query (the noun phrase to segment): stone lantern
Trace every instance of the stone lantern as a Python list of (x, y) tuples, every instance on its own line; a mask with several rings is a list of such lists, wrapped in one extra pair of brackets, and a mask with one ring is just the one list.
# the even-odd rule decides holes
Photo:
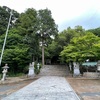
[(2, 74), (3, 72), (3, 76), (1, 80), (4, 81), (6, 78), (6, 74), (8, 71), (8, 67), (9, 69), (8, 64), (5, 64), (5, 66), (1, 68), (3, 68)]

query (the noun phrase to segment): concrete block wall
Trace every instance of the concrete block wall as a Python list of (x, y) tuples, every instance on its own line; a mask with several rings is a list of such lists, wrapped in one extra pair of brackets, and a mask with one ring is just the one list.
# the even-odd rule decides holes
[(98, 78), (99, 74), (98, 72), (84, 72), (83, 76), (85, 77), (94, 78)]

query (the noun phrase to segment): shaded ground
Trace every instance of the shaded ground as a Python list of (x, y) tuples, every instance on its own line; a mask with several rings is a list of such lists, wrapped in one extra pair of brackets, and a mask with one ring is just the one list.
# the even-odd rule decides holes
[(75, 78), (69, 77), (71, 78), (67, 78), (67, 80), (74, 90), (82, 99), (83, 100), (100, 100), (100, 79), (94, 79), (80, 78)]

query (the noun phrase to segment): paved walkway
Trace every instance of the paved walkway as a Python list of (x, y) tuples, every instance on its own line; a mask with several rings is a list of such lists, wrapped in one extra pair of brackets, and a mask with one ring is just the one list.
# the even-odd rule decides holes
[(69, 84), (64, 77), (52, 76), (46, 76), (42, 77), (39, 79), (35, 81), (23, 88), (14, 93), (13, 93), (10, 95), (6, 97), (1, 99), (2, 100), (80, 100), (79, 98)]

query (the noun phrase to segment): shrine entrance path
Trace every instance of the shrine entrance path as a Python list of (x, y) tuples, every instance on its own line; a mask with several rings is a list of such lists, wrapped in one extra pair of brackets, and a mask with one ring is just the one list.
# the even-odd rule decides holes
[(39, 79), (33, 82), (21, 89), (11, 94), (6, 97), (1, 99), (2, 100), (80, 100), (80, 99), (69, 84), (64, 77), (68, 75), (68, 71), (67, 66), (63, 65), (62, 66), (56, 65), (47, 65), (49, 66), (45, 66), (41, 69), (41, 73), (37, 76)]
[(13, 93), (10, 95), (0, 100), (80, 100), (79, 98), (69, 84), (64, 77), (52, 76), (45, 76), (43, 77), (42, 77), (28, 85), (14, 93)]

